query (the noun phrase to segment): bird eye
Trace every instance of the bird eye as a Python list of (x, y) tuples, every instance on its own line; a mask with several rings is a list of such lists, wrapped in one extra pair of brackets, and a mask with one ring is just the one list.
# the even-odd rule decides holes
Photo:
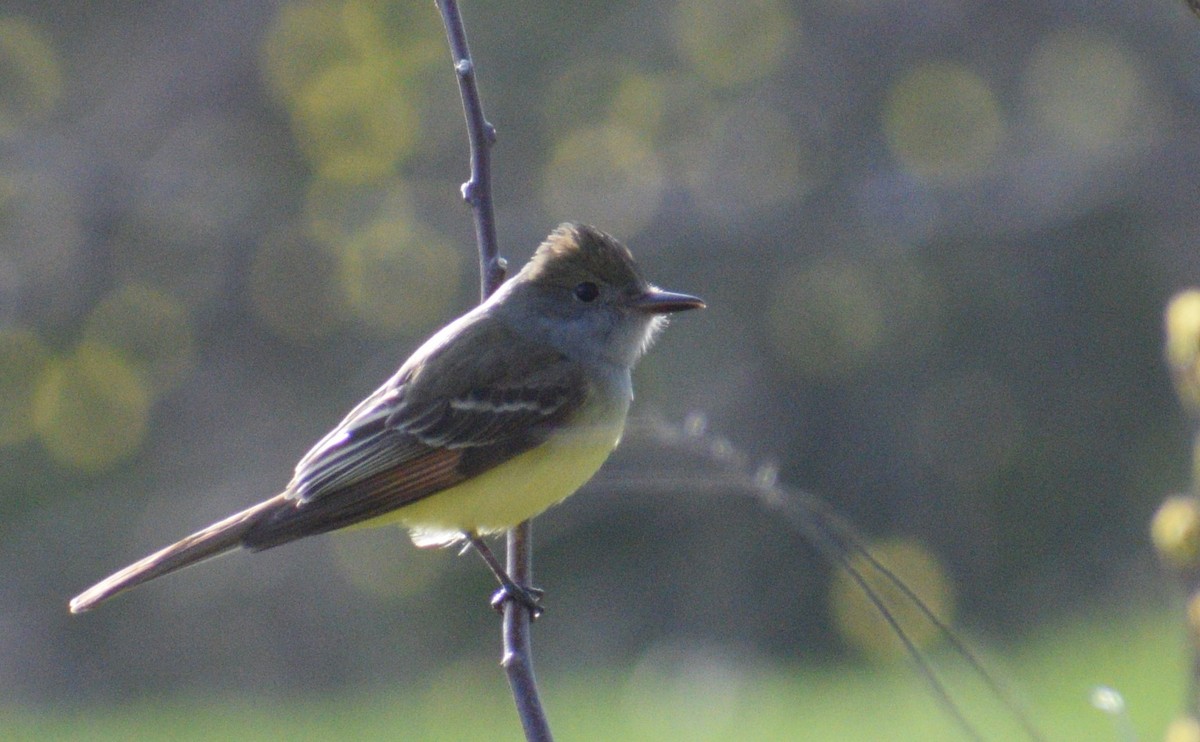
[(574, 289), (574, 294), (577, 299), (585, 303), (594, 301), (598, 296), (600, 292), (598, 287), (594, 282), (586, 281), (578, 284)]

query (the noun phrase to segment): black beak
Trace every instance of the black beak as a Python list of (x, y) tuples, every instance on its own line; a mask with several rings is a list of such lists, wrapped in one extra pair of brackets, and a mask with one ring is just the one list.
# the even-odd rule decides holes
[(642, 295), (632, 300), (631, 306), (634, 310), (650, 314), (662, 314), (702, 308), (706, 306), (702, 300), (696, 297), (684, 294), (665, 291), (652, 287)]

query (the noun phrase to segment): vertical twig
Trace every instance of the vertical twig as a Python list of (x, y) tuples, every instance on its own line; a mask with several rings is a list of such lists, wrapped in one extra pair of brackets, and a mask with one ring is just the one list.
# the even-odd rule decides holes
[[(509, 600), (505, 602), (503, 622), (504, 654), (502, 659), (526, 737), (528, 741), (549, 742), (552, 738), (544, 710), (541, 704), (532, 664), (531, 635), (531, 611), (516, 600)], [(507, 568), (510, 576), (520, 585), (527, 586), (532, 584), (532, 522), (525, 521), (509, 531), (507, 539)]]
[[(505, 279), (505, 263), (499, 254), (491, 192), (490, 150), (495, 141), (495, 129), (485, 118), (476, 83), (474, 66), (469, 50), (464, 26), (455, 0), (436, 0), (444, 22), (462, 99), (470, 146), (471, 175), (462, 188), (463, 199), (472, 207), (480, 260), (481, 299), (486, 300)], [(533, 670), (530, 630), (531, 615), (528, 609), (515, 600), (505, 601), (502, 633), (504, 648), (502, 660), (526, 738), (531, 742), (548, 742), (552, 737), (540, 699)], [(532, 535), (530, 522), (524, 522), (508, 532), (507, 571), (516, 584), (527, 586), (532, 582)]]
[(480, 260), (481, 300), (485, 299), (498, 288), (505, 278), (505, 262), (499, 255), (491, 188), (490, 151), (496, 139), (495, 128), (485, 118), (476, 83), (475, 72), (466, 37), (465, 28), (455, 0), (436, 0), (444, 22), (462, 99), (470, 146), (471, 175), (461, 189), (464, 200), (472, 207)]

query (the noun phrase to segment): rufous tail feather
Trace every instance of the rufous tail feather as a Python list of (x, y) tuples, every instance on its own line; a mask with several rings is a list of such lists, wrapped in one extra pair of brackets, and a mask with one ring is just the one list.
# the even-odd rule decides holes
[(265, 517), (284, 506), (291, 507), (291, 502), (280, 495), (235, 514), (156, 552), (113, 574), (71, 600), (70, 609), (72, 613), (83, 613), (119, 593), (151, 580), (203, 561), (240, 546), (247, 532)]

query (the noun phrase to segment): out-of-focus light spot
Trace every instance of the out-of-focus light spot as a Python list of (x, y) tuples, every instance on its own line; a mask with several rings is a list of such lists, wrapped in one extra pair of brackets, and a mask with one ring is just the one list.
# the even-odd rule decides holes
[(782, 64), (789, 47), (802, 34), (799, 25), (785, 4), (777, 0), (679, 0), (671, 13), (671, 38), (680, 55), (707, 81), (720, 87), (731, 87), (752, 82), (774, 73)]
[(323, 70), (342, 63), (383, 62), (390, 60), (399, 75), (407, 75), (418, 71), (434, 52), (441, 67), (446, 64), (445, 37), (437, 15), (421, 5), (383, 0), (307, 0), (282, 5), (267, 33), (262, 48), (262, 68), (269, 89), (281, 103), (296, 95)]
[(398, 163), (411, 152), (416, 141), (419, 117), (408, 88), (378, 64), (340, 64), (321, 71), (294, 98), (291, 108), (293, 127), (300, 147), (321, 177), (349, 182), (371, 182), (393, 174)]
[(687, 415), (682, 426), (685, 435), (698, 438), (704, 436), (708, 428), (708, 423), (706, 415), (701, 412), (692, 412)]
[[(366, 75), (379, 74), (387, 78), (386, 84), (400, 89), (410, 97), (418, 91), (424, 100), (430, 84), (431, 71), (437, 69), (436, 90), (439, 96), (444, 90), (446, 58), (444, 33), (435, 13), (422, 6), (385, 0), (307, 0), (303, 2), (283, 4), (274, 19), (263, 43), (261, 65), (266, 83), (273, 96), (296, 114), (296, 108), (305, 106), (303, 98), (329, 71), (341, 68), (364, 69)], [(406, 102), (409, 111), (420, 111), (423, 122), (438, 107), (435, 101)], [(453, 133), (461, 137), (461, 118), (455, 118), (460, 123)], [(437, 139), (442, 132), (433, 130), (426, 135)], [(456, 117), (462, 116), (458, 106), (450, 106)], [(429, 142), (423, 138), (424, 149), (428, 152)]]
[(669, 147), (679, 140), (680, 132), (692, 130), (695, 120), (707, 117), (712, 91), (698, 83), (695, 77), (679, 72), (648, 72), (635, 67), (624, 59), (581, 54), (571, 61), (549, 87), (543, 109), (547, 130), (556, 135), (571, 131), (590, 128), (603, 123), (632, 130), (640, 137), (661, 147)]
[(575, 130), (557, 142), (544, 174), (541, 199), (549, 213), (561, 219), (572, 219), (603, 224), (607, 231), (629, 237), (644, 228), (659, 208), (664, 186), (661, 161), (649, 143), (635, 132), (620, 126), (606, 125)]
[(248, 281), (249, 298), (257, 319), (276, 334), (298, 344), (311, 345), (322, 339), (340, 325), (343, 312), (342, 292), (338, 276), (338, 260), (331, 250), (315, 243), (298, 229), (281, 229), (266, 236), (257, 248), (250, 266)]
[(194, 365), (194, 342), (188, 316), (182, 305), (161, 292), (138, 285), (125, 285), (112, 292), (98, 303), (84, 325), (83, 342), (113, 348), (133, 368), (141, 374), (143, 384), (154, 393), (161, 394), (173, 388), (184, 380)]
[(1179, 292), (1171, 298), (1164, 313), (1165, 349), (1168, 364), (1173, 367), (1188, 368), (1200, 364), (1200, 289), (1188, 289)]
[(1124, 714), (1127, 709), (1123, 696), (1116, 689), (1106, 686), (1097, 686), (1092, 691), (1090, 698), (1093, 707), (1103, 712), (1115, 715)]
[(40, 439), (52, 458), (65, 465), (88, 471), (104, 469), (132, 455), (141, 446), (146, 435), (151, 395), (134, 366), (112, 347), (94, 343), (82, 343), (69, 357), (51, 362), (42, 375), (34, 399), (34, 423)]
[(463, 264), (462, 254), (448, 246), (441, 237), (430, 230), (410, 222), (380, 220), (370, 225), (338, 247), (341, 281), (347, 308), (356, 319), (384, 333), (412, 333), (423, 332), (447, 320), (462, 284)]
[(386, 0), (343, 0), (340, 4), (340, 31), (353, 47), (366, 56), (383, 53), (389, 48), (388, 31), (381, 16), (387, 6), (395, 4)]
[(1181, 404), (1193, 414), (1200, 413), (1200, 290), (1190, 289), (1178, 293), (1170, 299), (1164, 314), (1165, 355)]
[(1166, 565), (1183, 574), (1191, 574), (1200, 564), (1200, 502), (1192, 495), (1175, 495), (1165, 499), (1152, 518), (1150, 531), (1153, 545), (1160, 558)]
[(7, 446), (25, 441), (34, 435), (33, 402), (37, 386), (44, 375), (52, 354), (31, 330), (15, 328), (0, 330), (0, 446)]
[(53, 43), (49, 37), (23, 18), (0, 18), (0, 136), (7, 135), (44, 117), (53, 111), (61, 97), (63, 85), (61, 63)]
[[(831, 613), (836, 627), (846, 643), (870, 658), (886, 660), (907, 656), (905, 647), (851, 573), (856, 571), (886, 607), (917, 648), (928, 648), (940, 638), (938, 629), (898, 588), (879, 574), (862, 554), (850, 554), (848, 568), (843, 567), (834, 574), (829, 596)], [(937, 558), (917, 540), (909, 538), (895, 538), (867, 546), (874, 557), (902, 581), (947, 625), (954, 620), (954, 590), (950, 578)]]
[(804, 138), (782, 112), (760, 104), (739, 104), (712, 118), (709, 130), (703, 135), (691, 140), (687, 155), (682, 158), (686, 181), (700, 207), (708, 213), (731, 219), (750, 213), (775, 209), (785, 200), (801, 198), (813, 188), (820, 176), (814, 164), (815, 156), (809, 149)]
[[(1163, 738), (1165, 742), (1200, 742), (1200, 720), (1189, 714), (1184, 714), (1172, 720), (1168, 726)], [(1131, 735), (1128, 739), (1135, 739)]]
[(416, 217), (416, 210), (411, 193), (404, 183), (397, 181), (375, 184), (355, 184), (319, 178), (311, 181), (305, 203), (305, 213), (310, 234), (316, 239), (334, 247), (379, 221), (394, 222), (412, 222)]
[(832, 379), (869, 366), (925, 352), (936, 340), (943, 326), (940, 293), (921, 266), (900, 247), (884, 246), (863, 254), (857, 261), (835, 255), (778, 272), (771, 288), (767, 322), (773, 347), (780, 358), (805, 376)]
[(855, 370), (868, 362), (884, 340), (885, 309), (882, 295), (863, 265), (843, 260), (830, 259), (813, 265), (786, 272), (778, 276), (772, 288), (768, 316), (772, 344), (778, 354), (804, 375), (816, 377), (832, 377)]
[(1055, 34), (1041, 41), (1030, 57), (1025, 74), (1026, 95), (1036, 121), (1061, 143), (1080, 150), (1093, 151), (1111, 147), (1122, 147), (1141, 140), (1130, 135), (1146, 132), (1144, 124), (1152, 108), (1147, 99), (1145, 78), (1132, 51), (1117, 41), (1096, 36), (1085, 30), (1072, 30)]
[(904, 417), (910, 427), (904, 438), (913, 446), (915, 456), (941, 477), (963, 491), (975, 491), (984, 479), (995, 476), (1018, 447), (1023, 429), (1021, 406), (1008, 385), (989, 373), (969, 370), (935, 381), (915, 400), (913, 410)]
[[(401, 0), (350, 0), (356, 5), (369, 10), (373, 17), (371, 23), (379, 22), (379, 31), (372, 30), (367, 40), (373, 40), (377, 35), (390, 44), (400, 44), (405, 53), (414, 52), (419, 46), (427, 52), (436, 52), (436, 62), (444, 73), (449, 60), (447, 53), (445, 31), (440, 14), (432, 11), (425, 5)], [(352, 38), (363, 38), (351, 27), (358, 21), (348, 16), (347, 22), (348, 32)], [(457, 104), (458, 96), (453, 92), (451, 97)]]
[(285, 102), (298, 94), (325, 69), (349, 61), (358, 62), (376, 50), (362, 47), (364, 40), (371, 41), (379, 36), (363, 28), (364, 20), (355, 11), (346, 11), (349, 4), (343, 0), (313, 0), (309, 2), (283, 4), (274, 19), (263, 43), (263, 68), (268, 87), (279, 100)]
[(336, 534), (329, 542), (339, 571), (357, 588), (372, 595), (384, 597), (407, 597), (427, 594), (431, 584), (439, 574), (441, 566), (438, 560), (423, 558), (416, 554), (409, 539), (395, 526), (357, 529), (352, 533)]
[(767, 462), (759, 465), (755, 471), (753, 477), (755, 486), (761, 490), (770, 491), (775, 489), (778, 483), (779, 469), (778, 465), (772, 462)]
[(949, 62), (930, 62), (907, 72), (889, 91), (883, 117), (884, 131), (893, 154), (902, 165), (917, 176), (938, 181), (951, 181), (978, 176), (990, 166), (1004, 134), (1004, 124), (999, 105), (991, 89), (983, 79), (962, 65)]
[(637, 71), (628, 71), (617, 79), (608, 108), (608, 120), (643, 133), (653, 138), (659, 132), (664, 116), (664, 102), (668, 96), (667, 89), (669, 82), (665, 76), (648, 74)]

